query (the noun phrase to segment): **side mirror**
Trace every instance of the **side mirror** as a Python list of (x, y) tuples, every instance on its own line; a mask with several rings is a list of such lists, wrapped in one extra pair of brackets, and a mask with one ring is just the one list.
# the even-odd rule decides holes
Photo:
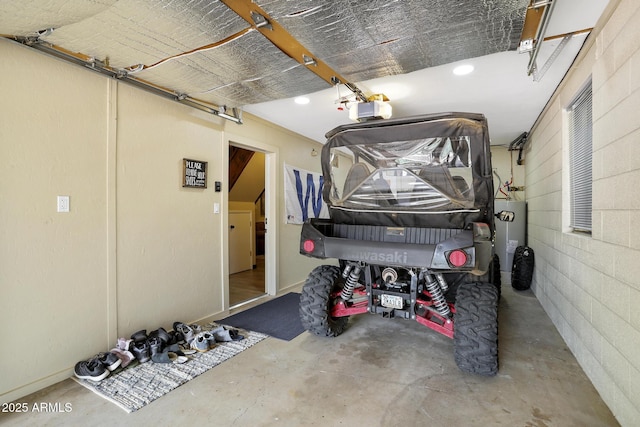
[(509, 222), (513, 222), (515, 217), (515, 213), (511, 211), (499, 211), (495, 216), (501, 221)]

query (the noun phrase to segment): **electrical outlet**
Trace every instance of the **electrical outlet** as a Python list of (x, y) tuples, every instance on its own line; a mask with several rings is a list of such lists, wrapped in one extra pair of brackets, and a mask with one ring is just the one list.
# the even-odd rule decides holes
[(57, 196), (57, 212), (69, 212), (70, 210), (70, 200), (69, 196)]

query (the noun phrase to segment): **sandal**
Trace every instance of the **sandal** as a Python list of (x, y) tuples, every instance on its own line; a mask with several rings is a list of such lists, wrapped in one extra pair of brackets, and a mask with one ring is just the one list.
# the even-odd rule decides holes
[(164, 351), (164, 352), (153, 355), (152, 358), (153, 362), (158, 363), (171, 363), (180, 364), (184, 363), (189, 360), (186, 356), (180, 355), (176, 353), (168, 351)]
[(244, 336), (239, 334), (238, 330), (232, 329), (227, 329), (221, 326), (212, 330), (211, 332), (217, 342), (223, 342), (238, 341), (244, 339)]

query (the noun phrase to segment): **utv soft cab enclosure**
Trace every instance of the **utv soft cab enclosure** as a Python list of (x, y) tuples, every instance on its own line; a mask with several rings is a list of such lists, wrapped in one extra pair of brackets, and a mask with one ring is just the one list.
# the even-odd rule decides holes
[(372, 121), (342, 126), (328, 132), (321, 158), (324, 181), (323, 198), (329, 207), (330, 219), (311, 219), (303, 225), (299, 251), (306, 256), (339, 260), (333, 265), (321, 265), (311, 272), (303, 287), (300, 306), (301, 319), (305, 328), (316, 335), (335, 336), (343, 332), (350, 315), (371, 313), (390, 318), (412, 319), (455, 340), (455, 360), (463, 371), (494, 376), (498, 368), (498, 302), (500, 291), (499, 261), (493, 253), (493, 236), (494, 226), (492, 173), (487, 122), (482, 114), (446, 113), (398, 119)]
[[(329, 207), (333, 222), (420, 227), (462, 228), (475, 221), (493, 222), (486, 219), (491, 216), (493, 205), (493, 189), (486, 121), (482, 115), (456, 114), (448, 117), (441, 115), (371, 122), (338, 127), (327, 134), (327, 140), (322, 152), (322, 169), (325, 181), (323, 196)], [(354, 161), (347, 171), (334, 159), (344, 160), (344, 153), (348, 153)]]

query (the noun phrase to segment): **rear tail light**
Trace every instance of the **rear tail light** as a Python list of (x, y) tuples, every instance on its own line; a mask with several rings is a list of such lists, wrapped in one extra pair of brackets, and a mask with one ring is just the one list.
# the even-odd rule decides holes
[(315, 244), (313, 240), (308, 239), (303, 242), (303, 250), (308, 253), (309, 253), (313, 252), (315, 248)]
[(460, 267), (464, 266), (467, 262), (468, 257), (467, 256), (466, 252), (462, 250), (453, 250), (455, 251), (451, 251), (448, 255), (448, 259), (449, 263), (455, 267)]

